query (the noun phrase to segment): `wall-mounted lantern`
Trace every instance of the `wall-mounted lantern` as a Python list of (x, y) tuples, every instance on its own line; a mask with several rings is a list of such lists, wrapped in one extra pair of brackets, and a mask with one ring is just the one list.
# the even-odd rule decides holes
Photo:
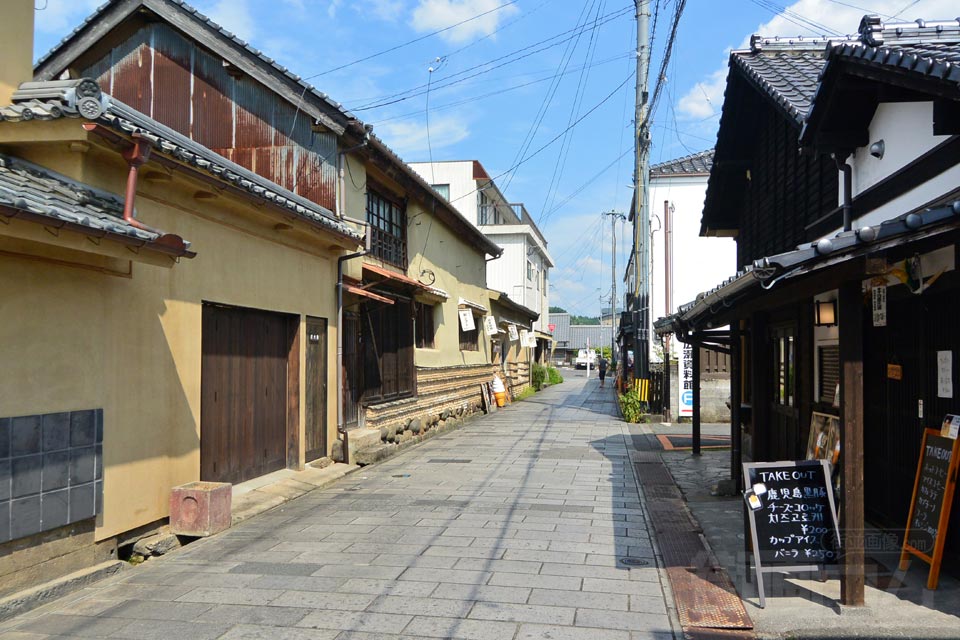
[(836, 300), (815, 301), (815, 326), (829, 326), (836, 325)]

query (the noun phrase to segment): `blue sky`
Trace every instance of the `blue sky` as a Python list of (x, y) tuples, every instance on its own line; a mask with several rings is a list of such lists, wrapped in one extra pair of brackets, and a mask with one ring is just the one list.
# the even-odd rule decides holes
[[(310, 82), (375, 127), (376, 133), (407, 161), (478, 159), (512, 202), (523, 202), (544, 232), (557, 265), (551, 274), (551, 303), (575, 313), (595, 315), (610, 289), (610, 221), (601, 224), (601, 211), (629, 210), (633, 169), (632, 138), (636, 24), (631, 0), (386, 0), (193, 0), (193, 6)], [(751, 33), (788, 36), (854, 32), (863, 14), (871, 12), (902, 20), (955, 18), (957, 0), (802, 0), (787, 5), (765, 0), (689, 0), (679, 26), (658, 107), (653, 116), (652, 163), (713, 147), (722, 100), (729, 50), (744, 47)], [(37, 0), (35, 55), (43, 55), (94, 10), (101, 0)], [(660, 13), (652, 47), (651, 92), (657, 77), (676, 0), (653, 1)], [(623, 270), (628, 244), (617, 257), (618, 270)], [(382, 56), (377, 53), (417, 39)], [(460, 26), (433, 33), (464, 21)]]

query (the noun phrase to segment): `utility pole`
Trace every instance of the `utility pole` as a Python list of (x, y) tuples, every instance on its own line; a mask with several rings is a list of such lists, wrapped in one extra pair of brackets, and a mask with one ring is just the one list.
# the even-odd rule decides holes
[(625, 216), (621, 213), (613, 210), (602, 215), (611, 217), (612, 238), (611, 247), (611, 264), (612, 278), (611, 301), (611, 359), (615, 358), (615, 351), (616, 305), (617, 301), (616, 286), (617, 271), (616, 266), (616, 223), (618, 219), (624, 220)]
[(648, 89), (647, 83), (650, 58), (649, 36), (650, 0), (635, 0), (637, 27), (637, 53), (635, 115), (635, 182), (634, 263), (636, 271), (635, 308), (635, 340), (634, 369), (635, 379), (644, 380), (649, 378), (649, 300), (650, 294), (649, 271), (650, 262), (649, 245), (650, 235), (646, 193), (647, 189), (649, 140)]

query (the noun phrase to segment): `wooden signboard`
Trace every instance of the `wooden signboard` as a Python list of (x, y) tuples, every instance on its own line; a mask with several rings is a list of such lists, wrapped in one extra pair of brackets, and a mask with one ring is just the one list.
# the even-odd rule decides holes
[(757, 463), (743, 463), (746, 490), (743, 494), (747, 502), (757, 580), (761, 607), (766, 607), (762, 573), (793, 571), (816, 571), (838, 562), (839, 537), (835, 504), (831, 480), (831, 464), (825, 460), (806, 460)]
[[(939, 575), (952, 501), (957, 480), (958, 465), (960, 461), (958, 454), (958, 439), (941, 435), (940, 431), (926, 428), (923, 438), (900, 563), (900, 570), (907, 570), (911, 555), (919, 557), (930, 565), (927, 584), (927, 589), (936, 589)], [(948, 414), (947, 420), (954, 418)]]

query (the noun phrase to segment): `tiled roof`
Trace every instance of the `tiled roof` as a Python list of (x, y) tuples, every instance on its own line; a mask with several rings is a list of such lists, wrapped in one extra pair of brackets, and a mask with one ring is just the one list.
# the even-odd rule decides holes
[(843, 57), (857, 59), (871, 65), (931, 77), (960, 85), (960, 18), (947, 21), (926, 22), (922, 20), (906, 23), (883, 23), (876, 16), (867, 16), (860, 24), (860, 41), (836, 44), (831, 49), (829, 58)]
[(362, 236), (328, 210), (222, 157), (209, 149), (105, 94), (101, 94), (95, 82), (89, 79), (67, 81), (82, 89), (72, 93), (63, 89), (65, 81), (23, 83), (13, 97), (14, 105), (0, 106), (0, 121), (17, 122), (32, 120), (51, 120), (65, 117), (82, 118), (96, 122), (125, 135), (135, 134), (150, 142), (156, 152), (169, 156), (287, 210), (328, 230), (357, 241), (362, 240)]
[[(313, 95), (348, 118), (353, 117), (341, 104), (333, 100), (326, 94), (318, 90), (303, 79), (275, 61), (231, 32), (225, 29), (190, 5), (180, 0), (144, 0), (142, 4), (151, 8), (156, 8), (152, 5), (173, 5), (192, 15), (199, 23), (215, 31), (244, 49), (250, 54), (256, 57), (290, 80), (296, 83), (303, 88), (304, 92)], [(97, 9), (69, 34), (65, 37), (46, 54), (38, 60), (35, 66), (39, 68), (72, 39), (92, 24), (96, 23), (113, 2), (109, 1), (101, 5)]]
[(657, 164), (650, 167), (650, 176), (691, 175), (708, 175), (712, 167), (714, 153), (713, 149), (706, 150)]
[(750, 51), (736, 51), (731, 54), (731, 65), (740, 69), (749, 80), (771, 99), (790, 117), (798, 123), (802, 122), (810, 106), (817, 87), (820, 73), (824, 65), (824, 53), (828, 42), (818, 39), (803, 39), (785, 40), (752, 36)]
[[(49, 220), (52, 227), (56, 228), (65, 224), (73, 225), (100, 237), (110, 235), (138, 241), (142, 244), (154, 243), (162, 237), (161, 233), (136, 227), (122, 220), (124, 204), (122, 197), (73, 180), (53, 171), (18, 158), (0, 154), (0, 206), (5, 208), (0, 216), (13, 217), (25, 213), (37, 218)], [(189, 253), (189, 243), (185, 243), (186, 253)]]

